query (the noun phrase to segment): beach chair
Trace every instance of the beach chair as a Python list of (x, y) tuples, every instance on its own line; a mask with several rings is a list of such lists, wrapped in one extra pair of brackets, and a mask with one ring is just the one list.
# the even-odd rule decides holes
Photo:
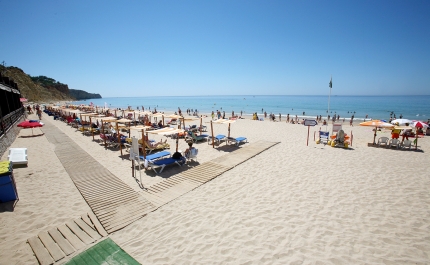
[(194, 142), (200, 141), (203, 140), (207, 140), (209, 136), (209, 135), (204, 134), (200, 135), (196, 135), (195, 132), (191, 131), (188, 131), (188, 135), (186, 137), (186, 141), (190, 140)]
[(384, 146), (386, 147), (388, 146), (389, 138), (387, 137), (380, 137), (378, 140), (378, 144), (377, 142), (378, 146), (386, 145)]
[(402, 146), (404, 149), (407, 148), (411, 149), (412, 145), (412, 141), (410, 140), (404, 140), (403, 144), (402, 145)]
[[(215, 141), (218, 145), (221, 144), (222, 141), (226, 141), (227, 137), (224, 135), (218, 134), (220, 135), (218, 135), (214, 137), (213, 136), (214, 143)], [(212, 136), (208, 136), (208, 144), (209, 144), (213, 141), (209, 141), (212, 140)]]
[(332, 135), (334, 135), (338, 133), (338, 132), (342, 130), (342, 124), (335, 124), (337, 123), (333, 124), (332, 131)]
[(327, 144), (330, 138), (329, 136), (329, 132), (323, 131), (319, 131), (319, 137), (318, 144), (321, 143)]
[(149, 155), (150, 154), (152, 153), (150, 152), (157, 151), (167, 149), (171, 148), (170, 147), (170, 145), (168, 143), (160, 144), (156, 147), (153, 147), (149, 145), (147, 141), (143, 141), (145, 142), (145, 148)]
[[(161, 173), (166, 166), (175, 164), (179, 166), (182, 166), (185, 162), (185, 158), (181, 157), (182, 158), (177, 159), (170, 157), (171, 158), (167, 158), (156, 160), (150, 160), (148, 161), (148, 165), (153, 169), (156, 174), (157, 174)], [(156, 171), (156, 168), (160, 168), (159, 172)]]
[(241, 145), (239, 144), (242, 143), (247, 143), (247, 138), (245, 137), (235, 137), (237, 138), (232, 137), (228, 137), (228, 141), (231, 143), (235, 144), (237, 146)]
[(145, 169), (146, 167), (147, 169), (149, 165), (149, 161), (157, 160), (158, 159), (163, 158), (170, 155), (171, 153), (167, 151), (163, 151), (152, 154), (146, 155), (146, 158), (143, 157), (145, 156), (140, 156), (139, 159), (141, 161), (143, 161)]
[(198, 149), (194, 148), (191, 148), (190, 151), (185, 157), (187, 160), (188, 161), (193, 160), (197, 161)]
[(27, 165), (28, 163), (27, 148), (10, 148), (9, 151), (8, 159), (11, 163), (12, 161), (12, 165)]
[(397, 139), (390, 139), (388, 146), (391, 147), (396, 147), (398, 150), (400, 146), (400, 141)]

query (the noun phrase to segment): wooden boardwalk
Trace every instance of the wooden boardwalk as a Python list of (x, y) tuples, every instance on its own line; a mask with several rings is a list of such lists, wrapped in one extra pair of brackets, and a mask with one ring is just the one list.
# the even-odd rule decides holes
[(28, 242), (40, 264), (43, 265), (48, 265), (58, 261), (80, 249), (107, 236), (108, 234), (100, 223), (95, 215), (91, 212), (83, 215), (79, 218), (68, 222), (56, 228), (41, 232), (36, 236), (28, 239)]
[(240, 164), (279, 143), (277, 142), (259, 141), (254, 143), (241, 146), (241, 148), (210, 161), (201, 164), (195, 167), (172, 176), (148, 188), (143, 194), (144, 197), (158, 208), (159, 207), (175, 199), (213, 179)]
[(78, 189), (107, 232), (111, 233), (124, 227), (156, 209), (154, 205), (110, 172), (56, 127), (50, 124), (46, 124), (42, 129), (49, 142), (55, 145), (55, 153)]

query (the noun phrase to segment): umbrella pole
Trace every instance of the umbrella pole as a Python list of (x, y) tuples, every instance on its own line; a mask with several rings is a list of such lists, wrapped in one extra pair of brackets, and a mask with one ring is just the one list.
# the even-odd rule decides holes
[(117, 136), (120, 149), (121, 155), (121, 156), (123, 155), (122, 150), (121, 140), (120, 133), (118, 127), (118, 122), (116, 122), (116, 124)]
[(200, 119), (200, 127), (199, 132), (200, 130), (200, 136), (202, 133), (202, 116)]
[(129, 122), (129, 128), (128, 133), (130, 139), (131, 137), (131, 127), (130, 129), (131, 125), (131, 122)]
[(144, 134), (144, 130), (142, 130), (142, 150), (144, 159), (146, 159), (146, 144)]
[(164, 115), (162, 115), (162, 120), (163, 128), (165, 126)]
[(213, 124), (211, 119), (211, 127), (212, 141), (212, 145), (214, 149), (214, 139), (213, 128)]
[(92, 127), (92, 123), (91, 116), (89, 117), (90, 121), (90, 127), (92, 134), (93, 142), (94, 140), (94, 131)]
[(177, 134), (176, 141), (176, 152), (178, 152), (178, 146), (179, 138), (179, 134)]
[(106, 134), (104, 132), (104, 126), (103, 119), (101, 120), (102, 124), (102, 132), (104, 135), (103, 140), (104, 138), (104, 144), (106, 149), (107, 144), (106, 146)]
[(231, 123), (229, 123), (228, 128), (228, 140), (230, 137), (230, 127)]
[(415, 146), (415, 150), (417, 150), (418, 135), (418, 128), (416, 128), (416, 135)]
[(373, 145), (377, 144), (376, 143), (377, 129), (377, 127), (375, 127), (375, 131), (374, 136)]

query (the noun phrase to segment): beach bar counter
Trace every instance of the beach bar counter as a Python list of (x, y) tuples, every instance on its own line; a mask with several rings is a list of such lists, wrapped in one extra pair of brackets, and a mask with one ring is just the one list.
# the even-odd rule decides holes
[(18, 194), (17, 192), (15, 180), (14, 180), (12, 163), (8, 161), (1, 161), (0, 164), (0, 203), (17, 200), (18, 198)]

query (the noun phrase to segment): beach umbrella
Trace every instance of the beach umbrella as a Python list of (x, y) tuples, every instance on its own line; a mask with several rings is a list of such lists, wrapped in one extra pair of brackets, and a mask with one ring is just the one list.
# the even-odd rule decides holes
[[(113, 122), (117, 120), (116, 118), (112, 117), (106, 117), (108, 118), (103, 118), (101, 119), (102, 125), (102, 132), (104, 132), (104, 122)], [(104, 136), (104, 143), (105, 147), (107, 146), (106, 142), (106, 138)]]
[(211, 121), (211, 127), (212, 141), (213, 149), (214, 147), (214, 141), (213, 126), (214, 122), (216, 124), (228, 124), (228, 137), (230, 137), (230, 127), (231, 123), (233, 123), (236, 121), (234, 120), (223, 119), (219, 119), (215, 121)]
[(410, 125), (416, 128), (428, 128), (429, 126), (429, 125), (421, 121), (413, 121), (413, 124)]
[[(120, 149), (121, 155), (122, 157), (123, 153), (122, 150), (121, 139), (119, 130), (119, 126), (118, 123), (129, 123), (132, 121), (127, 119), (122, 118), (122, 119), (117, 120), (113, 121), (116, 123), (116, 128), (118, 141)], [(130, 130), (129, 132), (129, 138), (130, 136)]]
[(376, 143), (377, 128), (393, 128), (394, 126), (395, 125), (378, 120), (373, 120), (369, 121), (360, 123), (360, 126), (366, 126), (375, 127), (374, 137), (373, 144), (374, 146)]
[(39, 127), (43, 127), (44, 124), (38, 121), (27, 120), (22, 122), (17, 125), (18, 127), (27, 128), (31, 128), (32, 130), (32, 135), (34, 135), (33, 130), (33, 128)]
[(152, 127), (148, 126), (139, 125), (137, 126), (130, 126), (130, 130), (137, 130), (142, 132), (142, 148), (144, 159), (146, 158), (146, 151), (144, 142), (145, 140), (144, 133), (146, 129), (151, 128)]
[(408, 124), (412, 124), (414, 122), (408, 119), (394, 119), (396, 120), (392, 120), (391, 123), (392, 124), (404, 125)]
[[(97, 115), (93, 115), (89, 116), (90, 120), (91, 125), (92, 123), (91, 118), (94, 117), (95, 118), (104, 117), (106, 116), (102, 115), (96, 114)], [(94, 140), (94, 130), (91, 130), (92, 134), (93, 142)]]

